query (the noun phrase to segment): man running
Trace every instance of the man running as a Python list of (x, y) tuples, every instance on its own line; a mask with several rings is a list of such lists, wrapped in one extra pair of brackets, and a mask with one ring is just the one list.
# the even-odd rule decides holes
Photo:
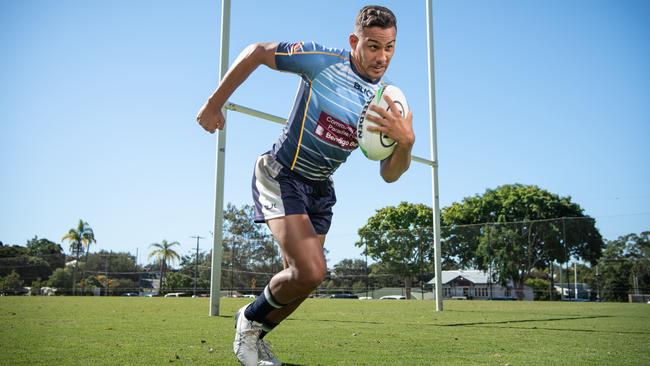
[[(197, 120), (203, 128), (211, 133), (223, 128), (225, 121), (222, 109), (229, 97), (259, 65), (299, 75), (302, 79), (288, 123), (271, 149), (257, 158), (252, 182), (255, 222), (266, 222), (281, 248), (285, 268), (275, 275), (255, 301), (241, 308), (236, 315), (235, 355), (243, 365), (281, 365), (262, 338), (298, 307), (323, 280), (327, 269), (323, 251), (325, 238), (330, 226), (336, 197), (331, 176), (357, 146), (356, 127), (363, 105), (377, 90), (394, 54), (397, 30), (395, 17), (391, 10), (381, 6), (366, 6), (360, 10), (356, 18), (354, 32), (349, 35), (350, 50), (328, 48), (314, 42), (278, 43), (273, 42), (252, 44), (242, 51), (221, 81), (219, 86), (198, 113)], [(415, 138), (412, 126), (412, 113), (403, 118), (389, 97), (384, 97), (391, 107), (389, 112), (371, 106), (380, 117), (366, 116), (379, 127), (368, 129), (384, 133), (396, 141), (396, 147), (392, 155), (380, 162), (380, 174), (386, 182), (394, 182), (409, 168), (411, 151)]]

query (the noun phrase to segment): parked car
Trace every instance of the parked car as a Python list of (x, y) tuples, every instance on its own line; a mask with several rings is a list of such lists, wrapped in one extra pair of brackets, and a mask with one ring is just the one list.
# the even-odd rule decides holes
[(386, 295), (388, 296), (383, 296), (379, 299), (382, 300), (406, 300), (406, 297), (402, 295)]
[(178, 297), (182, 297), (186, 296), (185, 293), (179, 292), (175, 292), (177, 293), (168, 293), (164, 295), (165, 298)]
[(354, 294), (346, 293), (342, 293), (340, 294), (334, 294), (330, 296), (330, 298), (341, 299), (358, 299), (358, 296)]

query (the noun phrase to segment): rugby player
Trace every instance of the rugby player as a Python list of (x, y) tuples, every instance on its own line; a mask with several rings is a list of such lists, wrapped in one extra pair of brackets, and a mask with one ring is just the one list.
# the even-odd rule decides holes
[[(272, 69), (297, 74), (301, 79), (299, 90), (285, 128), (270, 150), (257, 158), (252, 181), (255, 221), (267, 224), (282, 249), (284, 269), (275, 275), (255, 301), (241, 308), (236, 314), (235, 355), (243, 365), (281, 365), (263, 338), (297, 308), (323, 280), (327, 270), (323, 247), (331, 222), (336, 196), (331, 176), (357, 146), (356, 125), (365, 103), (377, 90), (395, 52), (397, 25), (395, 16), (388, 8), (375, 5), (363, 7), (357, 15), (353, 31), (349, 36), (350, 50), (329, 48), (314, 42), (269, 42), (252, 44), (242, 51), (222, 79), (218, 87), (198, 113), (197, 122), (210, 133), (223, 128), (225, 121), (222, 109), (230, 96), (258, 66), (264, 65)], [(392, 155), (380, 162), (380, 174), (386, 182), (394, 182), (409, 168), (411, 152), (415, 139), (412, 124), (412, 113), (403, 118), (389, 97), (384, 96), (391, 107), (389, 112), (372, 106), (380, 117), (366, 116), (379, 125), (371, 130), (382, 132), (396, 141), (396, 147)]]

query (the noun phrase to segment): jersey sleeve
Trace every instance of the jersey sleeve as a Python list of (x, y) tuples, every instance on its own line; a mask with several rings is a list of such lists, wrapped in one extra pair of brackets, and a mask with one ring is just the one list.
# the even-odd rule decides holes
[(329, 66), (340, 61), (348, 59), (348, 52), (344, 50), (332, 48), (328, 48), (314, 42), (282, 42), (278, 44), (275, 56), (276, 65), (279, 70), (298, 74), (312, 81), (318, 73)]

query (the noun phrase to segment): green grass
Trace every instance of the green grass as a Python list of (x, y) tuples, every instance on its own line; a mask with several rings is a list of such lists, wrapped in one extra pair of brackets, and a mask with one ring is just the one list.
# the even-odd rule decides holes
[[(650, 365), (650, 305), (642, 304), (447, 301), (444, 312), (435, 312), (435, 303), (428, 301), (404, 301), (311, 299), (267, 337), (274, 345), (274, 350), (280, 359), (294, 365), (615, 365)], [(208, 317), (208, 299), (175, 298), (12, 297), (0, 297), (0, 365), (238, 365), (232, 353), (233, 313), (247, 301), (236, 299), (222, 299), (220, 317)]]

